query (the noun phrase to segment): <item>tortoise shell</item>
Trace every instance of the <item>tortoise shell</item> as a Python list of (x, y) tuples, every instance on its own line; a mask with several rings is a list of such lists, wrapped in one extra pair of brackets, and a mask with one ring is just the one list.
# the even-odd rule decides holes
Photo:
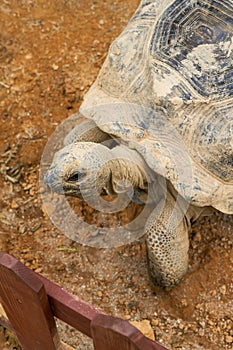
[(185, 199), (198, 206), (212, 206), (226, 213), (233, 213), (233, 8), (233, 0), (152, 0), (142, 2), (123, 33), (112, 43), (106, 60), (96, 81), (87, 94), (81, 108), (81, 112), (85, 117), (93, 119), (100, 129), (121, 140), (131, 148), (135, 149), (140, 153), (151, 169), (168, 179)]

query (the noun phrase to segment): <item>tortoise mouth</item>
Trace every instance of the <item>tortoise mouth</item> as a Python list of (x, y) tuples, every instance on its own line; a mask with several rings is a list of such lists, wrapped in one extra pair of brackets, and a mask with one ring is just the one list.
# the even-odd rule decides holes
[(44, 177), (44, 182), (49, 189), (53, 192), (59, 194), (72, 196), (76, 196), (80, 197), (81, 193), (78, 186), (77, 187), (77, 182), (75, 183), (71, 183), (64, 181), (64, 180), (61, 174), (60, 176), (50, 169), (46, 172), (46, 173)]
[(63, 184), (62, 189), (63, 190), (62, 193), (66, 196), (70, 196), (77, 197), (81, 199), (82, 199), (82, 194), (79, 188), (77, 187), (72, 186), (65, 184)]

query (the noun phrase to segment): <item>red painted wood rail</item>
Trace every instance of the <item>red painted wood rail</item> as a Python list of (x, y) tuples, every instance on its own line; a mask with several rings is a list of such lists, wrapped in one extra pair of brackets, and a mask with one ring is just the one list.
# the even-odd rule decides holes
[(14, 332), (17, 336), (23, 350), (61, 350), (62, 347), (57, 330), (54, 317), (58, 318), (84, 334), (92, 338), (95, 350), (167, 350), (162, 346), (147, 338), (136, 328), (124, 320), (107, 315), (77, 297), (70, 294), (57, 285), (27, 268), (15, 258), (5, 253), (0, 252), (0, 300), (8, 319), (0, 317), (0, 324)]

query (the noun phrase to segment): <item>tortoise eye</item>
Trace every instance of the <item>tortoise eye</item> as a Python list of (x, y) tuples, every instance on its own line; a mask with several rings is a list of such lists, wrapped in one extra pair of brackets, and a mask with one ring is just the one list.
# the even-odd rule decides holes
[(77, 182), (79, 179), (79, 173), (76, 173), (74, 174), (68, 178), (68, 181), (71, 182)]
[(67, 181), (70, 182), (76, 182), (80, 181), (83, 177), (85, 177), (86, 174), (85, 173), (81, 173), (77, 172), (68, 177)]

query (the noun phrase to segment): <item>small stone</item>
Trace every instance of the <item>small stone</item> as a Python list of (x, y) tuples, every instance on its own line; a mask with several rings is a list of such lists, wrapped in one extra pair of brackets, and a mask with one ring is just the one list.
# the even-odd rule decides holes
[(34, 196), (35, 195), (35, 191), (34, 188), (31, 188), (29, 191), (30, 196)]
[(59, 69), (59, 66), (55, 64), (52, 65), (53, 70), (55, 70), (55, 71)]
[(143, 313), (142, 312), (141, 316), (143, 319), (147, 319), (147, 314)]
[(35, 257), (33, 254), (29, 253), (25, 255), (25, 259), (26, 257), (27, 261), (32, 262), (33, 262), (33, 261)]
[(2, 316), (2, 317), (7, 319), (7, 316), (4, 309), (3, 308), (1, 304), (0, 305), (0, 316)]
[(36, 267), (35, 272), (39, 274), (39, 273), (43, 272), (43, 268), (41, 267), (38, 268), (37, 269)]
[(24, 190), (25, 191), (30, 190), (33, 186), (34, 185), (30, 184), (23, 183), (22, 186)]
[(212, 290), (211, 293), (211, 295), (216, 296), (217, 295), (217, 291), (216, 290)]
[(61, 265), (57, 265), (56, 270), (60, 272), (60, 271), (64, 271), (65, 269), (65, 265), (63, 264), (59, 264)]
[(199, 330), (199, 334), (202, 338), (203, 337), (205, 333), (204, 330), (205, 329), (201, 329)]
[(194, 241), (199, 242), (201, 242), (202, 238), (200, 233), (199, 232), (195, 234), (197, 235), (194, 236)]
[(130, 315), (126, 315), (125, 314), (124, 319), (128, 321), (129, 319), (130, 321), (131, 316)]
[(158, 326), (159, 322), (157, 319), (153, 319), (152, 321), (152, 325), (155, 327)]
[(25, 58), (27, 60), (31, 60), (33, 56), (32, 55), (31, 53), (30, 53), (26, 55)]
[(182, 299), (181, 302), (181, 303), (183, 307), (187, 307), (188, 305), (188, 303), (186, 299)]
[(232, 343), (233, 343), (233, 337), (231, 336), (226, 336), (225, 340), (226, 338), (226, 343), (229, 343), (227, 344)]
[(135, 321), (129, 322), (138, 329), (147, 337), (155, 341), (154, 332), (152, 328), (149, 320), (144, 320), (140, 322)]
[(11, 204), (11, 208), (14, 209), (18, 209), (19, 207), (19, 206), (15, 200), (13, 199)]
[(207, 324), (203, 321), (200, 321), (199, 323), (204, 329), (206, 325)]
[(222, 285), (219, 289), (221, 294), (224, 295), (226, 294), (226, 285)]
[(185, 326), (184, 325), (183, 323), (180, 323), (178, 327), (179, 327), (180, 330), (183, 330)]

